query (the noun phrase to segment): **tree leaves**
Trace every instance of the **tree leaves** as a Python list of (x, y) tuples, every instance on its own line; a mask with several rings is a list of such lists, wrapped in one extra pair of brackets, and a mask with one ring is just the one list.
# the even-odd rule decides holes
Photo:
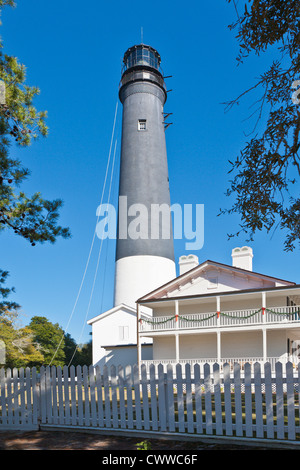
[[(45, 111), (37, 111), (33, 104), (34, 99), (39, 93), (39, 89), (34, 86), (27, 86), (26, 81), (26, 70), (24, 65), (20, 63), (16, 57), (3, 54), (3, 44), (0, 40), (0, 81), (4, 83), (5, 97), (1, 96), (0, 113), (0, 231), (9, 230), (27, 240), (33, 247), (37, 243), (43, 243), (47, 241), (54, 243), (58, 236), (65, 238), (70, 237), (69, 229), (61, 227), (58, 223), (59, 211), (62, 206), (62, 199), (57, 199), (50, 201), (43, 198), (39, 191), (30, 196), (17, 189), (30, 174), (29, 169), (25, 168), (19, 160), (8, 155), (13, 152), (15, 146), (27, 146), (40, 136), (46, 137), (48, 130), (45, 122), (47, 114)], [(0, 296), (4, 299), (12, 290), (1, 288), (1, 286), (7, 275), (6, 271), (0, 271)], [(0, 314), (6, 308), (14, 308), (19, 307), (14, 303), (9, 303), (5, 301), (0, 303)], [(0, 0), (0, 8), (7, 5), (14, 7), (16, 3), (12, 0)]]
[[(20, 146), (29, 146), (32, 141), (40, 136), (46, 136), (48, 131), (45, 121), (47, 115), (45, 111), (37, 111), (33, 104), (33, 100), (39, 93), (39, 88), (26, 85), (26, 68), (14, 57), (6, 55), (0, 49), (0, 78), (5, 84), (5, 103), (0, 106), (0, 230), (9, 229), (26, 239), (34, 246), (37, 242), (42, 243), (46, 241), (55, 242), (57, 237), (69, 238), (70, 234), (69, 229), (58, 225), (59, 210), (63, 204), (61, 199), (50, 201), (42, 198), (41, 193), (37, 192), (31, 196), (26, 195), (23, 191), (15, 191), (30, 174), (29, 170), (23, 166), (19, 160), (9, 157), (9, 153), (13, 148), (13, 144)], [(14, 2), (1, 0), (0, 6), (7, 5), (14, 6)], [(0, 48), (4, 47), (0, 42)]]
[(20, 307), (17, 303), (8, 301), (6, 300), (9, 295), (13, 292), (14, 292), (14, 288), (3, 287), (6, 282), (7, 278), (9, 274), (8, 271), (4, 271), (0, 269), (0, 296), (3, 300), (0, 303), (0, 316), (5, 312), (9, 310), (16, 310), (20, 308)]
[(261, 90), (261, 97), (255, 101), (256, 108), (250, 117), (255, 117), (254, 127), (249, 135), (256, 133), (260, 121), (261, 132), (250, 139), (231, 166), (230, 173), (235, 174), (226, 195), (235, 197), (235, 201), (230, 209), (221, 210), (221, 213), (238, 213), (241, 218), (240, 230), (234, 235), (244, 232), (248, 234), (251, 240), (257, 230), (270, 230), (279, 227), (285, 232), (284, 248), (288, 251), (295, 249), (295, 243), (300, 243), (299, 220), (299, 188), (296, 189), (300, 174), (299, 136), (300, 128), (300, 107), (292, 103), (292, 83), (300, 74), (300, 6), (298, 0), (249, 0), (242, 16), (238, 13), (236, 2), (233, 0), (238, 16), (238, 20), (229, 27), (237, 30), (237, 37), (240, 47), (237, 63), (242, 63), (251, 52), (260, 55), (264, 53), (271, 47), (277, 51), (277, 59), (272, 61), (269, 67), (258, 79), (256, 83), (233, 100), (227, 103), (227, 109), (230, 109), (253, 90)]

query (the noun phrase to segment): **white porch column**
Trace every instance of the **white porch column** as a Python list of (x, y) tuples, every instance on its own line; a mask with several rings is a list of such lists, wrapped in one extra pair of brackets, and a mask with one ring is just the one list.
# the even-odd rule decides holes
[(175, 335), (175, 355), (176, 363), (179, 363), (180, 358), (179, 357), (179, 335), (177, 332)]
[[(179, 363), (179, 333), (178, 331), (175, 335), (175, 355), (176, 363)], [(179, 329), (179, 316), (178, 318), (179, 312), (179, 304), (178, 300), (175, 300), (175, 317), (176, 329)]]
[(179, 304), (178, 300), (175, 300), (175, 315), (176, 329), (180, 328), (179, 327), (179, 317), (178, 319), (179, 311)]
[[(267, 360), (267, 331), (265, 327), (264, 326), (262, 330), (263, 338), (263, 362), (265, 363)], [(265, 323), (266, 321), (266, 292), (262, 292), (262, 322)]]
[[(221, 330), (217, 331), (217, 361), (220, 365), (221, 360)], [(219, 328), (220, 324), (220, 296), (217, 296), (216, 298), (216, 302), (217, 320), (217, 325)]]
[(140, 367), (141, 355), (141, 343), (139, 335), (140, 323), (140, 306), (141, 305), (137, 304), (137, 364), (140, 371)]
[(265, 327), (264, 327), (262, 331), (263, 335), (263, 362), (265, 363), (267, 360), (267, 331)]
[(266, 306), (266, 292), (262, 292), (262, 314), (263, 316), (262, 320), (264, 324), (266, 320), (266, 310), (265, 312)]
[(221, 359), (221, 332), (219, 331), (217, 331), (217, 361), (220, 365)]
[(217, 324), (219, 327), (220, 323), (220, 298), (218, 295), (216, 298), (216, 303), (217, 319)]

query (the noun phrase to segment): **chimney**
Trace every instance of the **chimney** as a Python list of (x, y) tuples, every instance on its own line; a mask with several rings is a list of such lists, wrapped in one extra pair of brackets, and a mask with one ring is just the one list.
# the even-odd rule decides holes
[(252, 248), (245, 246), (243, 247), (237, 247), (232, 250), (232, 266), (243, 269), (247, 270), (252, 271), (252, 263), (253, 253)]
[(181, 275), (189, 271), (199, 265), (199, 261), (197, 256), (190, 254), (192, 255), (185, 256), (181, 256), (179, 259), (179, 275)]

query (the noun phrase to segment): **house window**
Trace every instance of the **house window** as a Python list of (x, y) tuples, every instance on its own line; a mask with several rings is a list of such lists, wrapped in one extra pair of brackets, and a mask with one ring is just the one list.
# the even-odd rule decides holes
[(129, 327), (127, 326), (119, 326), (119, 339), (120, 341), (124, 341), (129, 339)]
[(139, 119), (138, 122), (138, 130), (141, 131), (145, 131), (146, 129), (146, 119)]
[(287, 297), (287, 306), (294, 306), (297, 304), (289, 297)]

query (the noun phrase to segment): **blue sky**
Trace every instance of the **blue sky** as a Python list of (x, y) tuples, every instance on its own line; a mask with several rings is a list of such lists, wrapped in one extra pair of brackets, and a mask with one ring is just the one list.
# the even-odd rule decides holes
[[(227, 235), (238, 229), (239, 219), (235, 216), (216, 217), (220, 208), (231, 206), (224, 194), (229, 184), (229, 160), (234, 160), (246, 142), (246, 135), (254, 124), (245, 120), (249, 114), (249, 106), (253, 101), (246, 100), (228, 113), (224, 113), (224, 102), (234, 98), (252, 84), (268, 62), (268, 58), (250, 57), (243, 66), (237, 67), (236, 59), (238, 48), (234, 33), (227, 27), (237, 17), (233, 5), (221, 0), (214, 2), (194, 0), (184, 3), (177, 1), (128, 2), (91, 0), (86, 5), (79, 1), (55, 0), (18, 0), (16, 9), (6, 8), (2, 13), (1, 35), (4, 42), (4, 52), (16, 56), (27, 68), (27, 83), (40, 87), (41, 93), (34, 103), (38, 109), (48, 111), (49, 136), (34, 143), (27, 149), (12, 148), (12, 153), (31, 169), (31, 176), (23, 187), (29, 194), (39, 190), (46, 199), (62, 198), (64, 202), (59, 223), (71, 228), (72, 238), (34, 247), (12, 233), (2, 233), (0, 248), (1, 268), (10, 271), (9, 285), (15, 286), (16, 292), (11, 298), (22, 305), (22, 324), (28, 324), (33, 315), (46, 316), (51, 322), (57, 322), (79, 342), (89, 341), (91, 329), (85, 321), (112, 307), (115, 241), (111, 240), (103, 244), (94, 291), (91, 295), (100, 242), (96, 239), (82, 288), (74, 309), (88, 258), (96, 222), (96, 209), (100, 202), (111, 138), (123, 55), (127, 48), (141, 41), (141, 28), (143, 28), (143, 41), (157, 49), (161, 55), (164, 74), (173, 76), (166, 81), (170, 91), (164, 111), (174, 113), (169, 120), (174, 123), (166, 131), (171, 197), (172, 203), (205, 205), (204, 247), (196, 253), (200, 262), (210, 259), (231, 265), (231, 248), (249, 244), (254, 250), (253, 270), (300, 283), (298, 250), (291, 254), (283, 251), (284, 234), (277, 230), (274, 234), (259, 233), (250, 245), (243, 236), (229, 241)], [(121, 134), (121, 104), (119, 104), (115, 130), (116, 148), (116, 167), (118, 169)], [(175, 259), (185, 253), (185, 240), (175, 240)], [(118, 170), (114, 175), (111, 203), (117, 203)]]

